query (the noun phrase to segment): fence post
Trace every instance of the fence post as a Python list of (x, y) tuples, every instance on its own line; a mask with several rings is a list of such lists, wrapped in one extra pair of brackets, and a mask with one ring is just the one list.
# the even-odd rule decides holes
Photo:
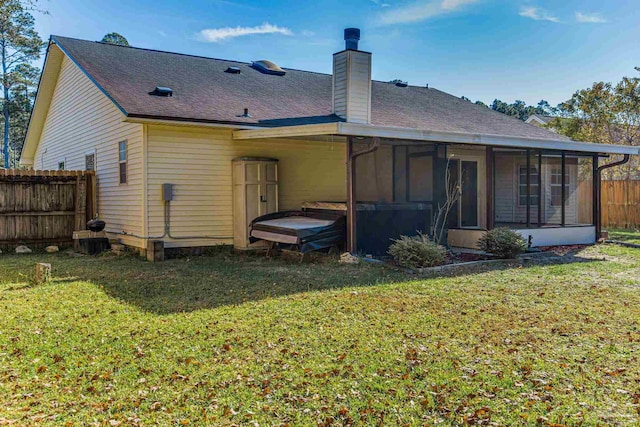
[(47, 263), (37, 263), (36, 266), (35, 282), (39, 284), (43, 284), (51, 280), (51, 264)]
[(75, 220), (74, 222), (76, 231), (83, 230), (86, 228), (86, 180), (84, 176), (77, 176), (76, 181), (75, 213)]

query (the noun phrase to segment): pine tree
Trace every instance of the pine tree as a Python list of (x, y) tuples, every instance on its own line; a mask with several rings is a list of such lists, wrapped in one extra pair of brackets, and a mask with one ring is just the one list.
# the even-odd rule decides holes
[(30, 12), (35, 2), (15, 0), (0, 0), (0, 82), (2, 86), (2, 117), (4, 121), (3, 132), (3, 149), (4, 167), (9, 168), (11, 164), (10, 159), (10, 149), (12, 113), (16, 106), (13, 98), (16, 94), (16, 88), (25, 82), (24, 71), (32, 71), (28, 64), (40, 57), (44, 44), (34, 28), (35, 19)]

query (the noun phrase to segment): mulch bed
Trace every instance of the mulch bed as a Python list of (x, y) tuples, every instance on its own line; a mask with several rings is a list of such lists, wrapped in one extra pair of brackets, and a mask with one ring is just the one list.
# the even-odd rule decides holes
[[(458, 253), (448, 252), (445, 261), (441, 266), (460, 264), (469, 262), (493, 260), (499, 259), (488, 254), (476, 253), (460, 252)], [(557, 256), (564, 256), (576, 253), (591, 245), (560, 245), (556, 246), (538, 247), (540, 252), (551, 253)], [(377, 261), (384, 263), (392, 267), (403, 269), (396, 261), (389, 257), (377, 258)], [(534, 252), (531, 254), (535, 254), (539, 252)]]
[(445, 264), (452, 264), (468, 262), (486, 260), (495, 259), (495, 257), (488, 255), (484, 254), (470, 253), (463, 252), (457, 253), (453, 253), (449, 252)]

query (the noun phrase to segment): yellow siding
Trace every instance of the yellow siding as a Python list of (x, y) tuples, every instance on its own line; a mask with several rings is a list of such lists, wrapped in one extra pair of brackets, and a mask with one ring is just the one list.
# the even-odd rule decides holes
[[(142, 170), (143, 126), (139, 124), (123, 123), (124, 116), (114, 105), (84, 74), (78, 67), (65, 57), (62, 62), (60, 71), (34, 160), (34, 169), (57, 169), (59, 160), (64, 159), (68, 170), (85, 170), (85, 153), (97, 150), (96, 162), (99, 192), (98, 199), (98, 210), (100, 218), (106, 221), (108, 232), (125, 232), (139, 235), (143, 234), (143, 175)], [(119, 185), (118, 168), (118, 142), (125, 140), (128, 144), (128, 184)], [(138, 245), (137, 240), (125, 238), (125, 243)]]
[(174, 126), (149, 126), (147, 132), (147, 148), (148, 200), (149, 218), (148, 228), (150, 236), (161, 236), (164, 231), (164, 207), (161, 195), (161, 184), (174, 183), (174, 199), (171, 203), (171, 235), (176, 236), (210, 236), (210, 238), (181, 240), (165, 239), (165, 246), (197, 246), (221, 243), (232, 244), (233, 230), (232, 191), (232, 158), (244, 156), (279, 158), (279, 210), (299, 209), (303, 201), (324, 200), (346, 200), (346, 178), (345, 145), (341, 143), (295, 140), (263, 140), (233, 141), (230, 130), (204, 129)]

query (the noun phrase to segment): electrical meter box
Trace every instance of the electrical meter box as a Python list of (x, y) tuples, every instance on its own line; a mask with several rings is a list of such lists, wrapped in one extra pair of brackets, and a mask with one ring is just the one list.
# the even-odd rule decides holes
[(173, 184), (169, 183), (166, 183), (162, 184), (162, 195), (163, 201), (169, 201), (173, 200)]

